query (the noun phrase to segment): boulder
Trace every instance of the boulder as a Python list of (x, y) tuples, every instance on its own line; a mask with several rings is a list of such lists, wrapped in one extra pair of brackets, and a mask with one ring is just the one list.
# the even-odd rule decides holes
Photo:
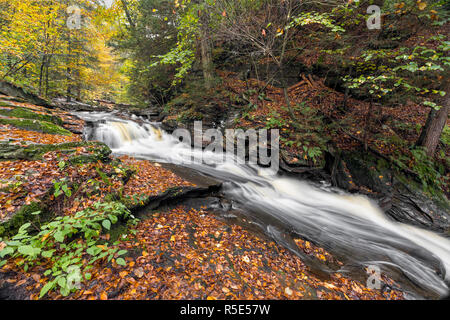
[(25, 100), (36, 105), (43, 106), (49, 108), (53, 108), (53, 106), (50, 102), (26, 89), (17, 86), (6, 81), (0, 80), (0, 93), (9, 96), (20, 98)]

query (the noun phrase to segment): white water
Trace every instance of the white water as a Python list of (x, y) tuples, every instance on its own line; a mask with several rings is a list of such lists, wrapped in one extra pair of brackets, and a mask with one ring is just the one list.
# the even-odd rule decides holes
[[(267, 221), (267, 217), (277, 221), (331, 252), (336, 252), (361, 268), (370, 265), (378, 265), (383, 270), (401, 270), (401, 273), (425, 291), (439, 296), (447, 294), (448, 290), (444, 280), (450, 280), (450, 240), (432, 232), (392, 221), (371, 201), (366, 197), (333, 192), (324, 188), (320, 188), (307, 182), (281, 177), (270, 170), (228, 160), (223, 163), (223, 156), (215, 153), (195, 150), (149, 123), (139, 124), (110, 117), (106, 122), (100, 123), (91, 134), (93, 139), (102, 141), (109, 145), (115, 153), (133, 155), (157, 161), (185, 165), (225, 181), (224, 191), (227, 196), (241, 204), (246, 209), (261, 217), (260, 221)], [(79, 116), (91, 120), (105, 119), (106, 114), (94, 114), (80, 113)], [(189, 161), (194, 154), (208, 160), (212, 165), (200, 164)], [(274, 226), (265, 224), (266, 232), (273, 234)], [(444, 275), (438, 274), (437, 270), (440, 266)]]

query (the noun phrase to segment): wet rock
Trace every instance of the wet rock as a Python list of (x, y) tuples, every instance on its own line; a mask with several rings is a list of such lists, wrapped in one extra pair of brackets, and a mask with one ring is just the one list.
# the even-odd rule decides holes
[(155, 196), (151, 196), (146, 199), (139, 204), (129, 203), (125, 203), (130, 210), (135, 214), (144, 213), (162, 206), (170, 204), (171, 205), (179, 203), (187, 199), (205, 197), (211, 194), (220, 190), (221, 184), (205, 187), (176, 187), (170, 188), (163, 193), (159, 194)]
[(342, 152), (333, 156), (329, 156), (326, 167), (331, 176), (332, 184), (349, 192), (363, 193), (376, 200), (385, 213), (394, 220), (434, 231), (448, 233), (450, 232), (450, 205), (448, 200), (435, 195), (427, 194), (421, 189), (418, 182), (393, 168), (385, 160), (373, 155), (355, 152)]
[(26, 286), (31, 284), (32, 280), (30, 277), (24, 284), (17, 286), (17, 282), (12, 282), (9, 280), (15, 280), (17, 276), (17, 272), (0, 272), (0, 300), (29, 300), (29, 293), (26, 289)]
[(394, 185), (389, 209), (385, 212), (395, 220), (400, 222), (413, 224), (427, 229), (439, 232), (443, 232), (450, 236), (450, 206), (445, 200), (434, 197), (431, 198), (413, 184), (406, 184), (398, 180)]
[(87, 147), (92, 153), (85, 155), (75, 156), (69, 160), (75, 164), (100, 161), (107, 162), (112, 151), (104, 143), (98, 142), (73, 142), (57, 144), (31, 144), (25, 147), (8, 141), (0, 141), (0, 160), (36, 160), (40, 159), (42, 155), (48, 152), (53, 151), (75, 152), (77, 147)]
[(55, 107), (48, 101), (34, 94), (30, 91), (26, 89), (19, 87), (8, 82), (2, 80), (0, 83), (0, 93), (9, 96), (18, 98), (23, 101), (28, 101), (36, 105), (43, 106), (49, 108)]

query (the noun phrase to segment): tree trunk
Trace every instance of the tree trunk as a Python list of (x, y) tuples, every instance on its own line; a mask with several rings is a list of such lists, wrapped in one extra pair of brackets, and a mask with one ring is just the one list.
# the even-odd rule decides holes
[(449, 107), (448, 98), (446, 105), (442, 106), (442, 107), (439, 111), (435, 112), (435, 115), (430, 121), (428, 128), (424, 128), (425, 132), (425, 136), (421, 145), (425, 147), (428, 156), (433, 157), (435, 153), (442, 132), (448, 118), (449, 111)]
[(130, 13), (128, 7), (126, 0), (121, 0), (122, 4), (124, 10), (128, 21), (132, 30), (134, 31), (136, 27), (135, 26), (134, 21), (133, 21)]
[(211, 45), (207, 30), (207, 24), (208, 23), (204, 22), (201, 28), (201, 40), (200, 38), (201, 49), (202, 67), (205, 86), (208, 89), (213, 86), (213, 81), (214, 77), (213, 72), (213, 67), (211, 49)]
[(71, 60), (71, 34), (69, 30), (68, 37), (68, 54), (67, 59), (66, 78), (67, 82), (66, 95), (66, 101), (69, 102), (71, 101), (71, 85), (72, 87), (71, 78), (71, 70), (70, 66)]
[(416, 142), (416, 146), (423, 146), (425, 141), (426, 133), (431, 124), (433, 118), (434, 119), (435, 118), (437, 111), (436, 109), (432, 108), (431, 107), (424, 126), (421, 131), (421, 133), (417, 141)]
[(363, 140), (364, 142), (364, 149), (367, 153), (368, 149), (368, 138), (369, 134), (371, 131), (371, 125), (372, 117), (373, 103), (371, 99), (369, 106), (365, 119), (364, 128)]
[(39, 76), (39, 82), (38, 95), (41, 96), (42, 96), (42, 81), (43, 83), (44, 70), (46, 62), (46, 55), (44, 54), (42, 58), (40, 69)]
[(430, 111), (426, 124), (423, 129), (424, 135), (422, 141), (419, 141), (421, 146), (425, 147), (428, 156), (433, 157), (437, 148), (441, 134), (446, 124), (448, 117), (450, 106), (450, 85), (447, 85), (445, 90), (446, 94), (442, 100), (442, 105), (441, 109), (436, 112)]
[[(342, 106), (342, 111), (345, 112), (347, 111), (347, 103), (349, 95), (349, 88), (347, 85), (345, 88), (344, 98)], [(350, 67), (349, 75), (351, 78), (353, 71), (353, 66)]]
[(46, 99), (48, 97), (49, 83), (49, 68), (51, 61), (52, 56), (49, 56), (47, 59), (47, 61), (45, 69), (46, 70), (45, 73), (45, 95)]

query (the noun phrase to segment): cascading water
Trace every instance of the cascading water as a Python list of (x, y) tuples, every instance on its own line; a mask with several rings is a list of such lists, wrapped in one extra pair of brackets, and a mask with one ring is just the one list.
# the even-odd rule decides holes
[[(117, 154), (127, 154), (156, 161), (183, 165), (212, 176), (225, 182), (223, 190), (226, 196), (238, 203), (253, 216), (266, 233), (279, 242), (284, 243), (277, 225), (282, 225), (292, 232), (341, 257), (345, 257), (346, 265), (358, 266), (362, 270), (368, 266), (375, 265), (386, 271), (408, 280), (429, 297), (442, 296), (448, 293), (447, 284), (450, 280), (450, 240), (435, 233), (388, 219), (380, 209), (366, 197), (348, 194), (289, 178), (282, 177), (270, 170), (228, 159), (224, 163), (222, 154), (194, 149), (149, 123), (144, 122), (140, 124), (132, 121), (125, 121), (103, 113), (78, 113), (77, 115), (89, 121), (96, 122), (95, 127), (88, 133), (89, 139), (103, 141)], [(191, 158), (200, 154), (209, 164), (193, 162)], [(411, 289), (413, 296), (418, 297), (417, 290)], [(324, 265), (323, 270), (332, 271)], [(340, 271), (347, 271), (345, 265)]]

